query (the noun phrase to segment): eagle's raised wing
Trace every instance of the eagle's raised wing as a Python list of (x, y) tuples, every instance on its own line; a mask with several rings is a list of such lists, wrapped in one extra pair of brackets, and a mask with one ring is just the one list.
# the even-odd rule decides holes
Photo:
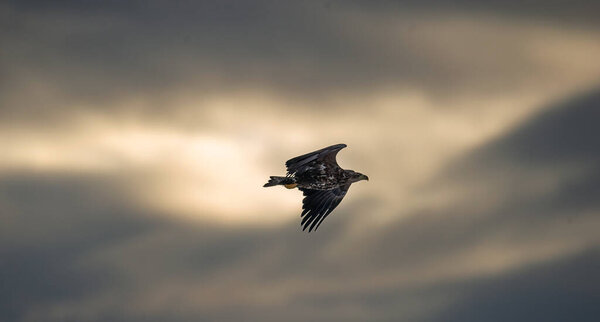
[(346, 147), (346, 144), (337, 144), (312, 152), (296, 157), (291, 159), (286, 162), (287, 174), (289, 175), (293, 175), (298, 172), (302, 173), (308, 168), (312, 167), (315, 162), (319, 162), (325, 166), (330, 168), (339, 167), (336, 161), (336, 156), (338, 152), (342, 149)]
[(301, 215), (302, 219), (301, 226), (302, 224), (304, 230), (309, 226), (309, 232), (313, 230), (313, 227), (316, 230), (324, 219), (336, 208), (344, 197), (350, 185), (350, 184), (330, 190), (316, 190), (299, 188), (303, 192), (305, 197), (303, 200), (303, 210)]

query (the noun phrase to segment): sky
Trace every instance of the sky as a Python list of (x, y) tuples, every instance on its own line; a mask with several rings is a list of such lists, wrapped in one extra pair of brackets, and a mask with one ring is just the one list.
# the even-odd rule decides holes
[[(600, 315), (600, 170), (600, 24), (597, 18), (600, 6), (593, 1), (425, 1), (176, 1), (11, 1), (0, 3), (0, 250), (0, 321), (589, 321)], [(349, 145), (337, 155), (340, 166), (367, 174), (370, 180), (356, 183), (316, 233), (301, 232), (301, 191), (262, 187), (270, 175), (283, 175), (285, 160), (338, 142)]]

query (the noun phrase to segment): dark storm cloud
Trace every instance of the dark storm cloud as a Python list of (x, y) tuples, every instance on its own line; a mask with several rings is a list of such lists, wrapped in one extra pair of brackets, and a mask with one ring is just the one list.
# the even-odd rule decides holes
[[(544, 202), (544, 210), (550, 212), (568, 199), (569, 207), (586, 207), (591, 204), (595, 206), (597, 201), (596, 195), (600, 189), (598, 185), (600, 152), (596, 147), (600, 146), (600, 137), (594, 121), (600, 117), (600, 90), (594, 90), (578, 97), (556, 103), (543, 111), (535, 118), (519, 126), (509, 134), (501, 138), (476, 149), (467, 157), (456, 160), (440, 171), (447, 181), (469, 180), (480, 191), (486, 191), (490, 193), (500, 185), (510, 194), (512, 187), (531, 183), (536, 177), (545, 179), (556, 178), (560, 185), (559, 195)], [(561, 173), (568, 171), (572, 174), (567, 178), (560, 178)]]
[[(161, 2), (136, 3), (124, 5), (117, 3), (108, 6), (82, 5), (43, 6), (41, 11), (36, 6), (10, 9), (7, 37), (16, 38), (13, 55), (25, 60), (30, 68), (40, 68), (44, 74), (74, 87), (72, 92), (100, 96), (110, 96), (118, 93), (122, 86), (124, 91), (176, 87), (189, 80), (199, 80), (203, 87), (224, 86), (234, 88), (248, 82), (274, 78), (273, 82), (291, 82), (295, 85), (314, 86), (309, 83), (318, 80), (315, 67), (328, 65), (338, 73), (343, 72), (339, 67), (348, 65), (346, 55), (354, 56), (355, 46), (351, 41), (336, 38), (341, 37), (333, 22), (329, 22), (321, 12), (300, 6), (270, 2), (183, 2), (176, 4)], [(325, 71), (321, 76), (328, 76), (329, 72)], [(19, 42), (25, 49), (19, 50)]]
[(591, 304), (600, 300), (598, 294), (600, 287), (600, 276), (597, 272), (600, 262), (600, 250), (595, 248), (563, 258), (524, 268), (499, 277), (478, 279), (444, 286), (449, 294), (454, 292), (467, 294), (460, 303), (441, 312), (438, 317), (430, 320), (447, 322), (456, 321), (563, 321), (567, 320), (586, 321), (593, 321), (600, 313), (599, 307)]
[(0, 187), (0, 217), (3, 223), (0, 238), (1, 276), (0, 309), (4, 321), (19, 321), (25, 313), (40, 304), (58, 302), (84, 296), (90, 292), (100, 292), (116, 284), (122, 287), (129, 282), (100, 267), (83, 267), (77, 264), (77, 260), (91, 251), (115, 243), (120, 243), (127, 239), (152, 229), (160, 221), (131, 215), (131, 210), (118, 201), (119, 197), (111, 194), (106, 189), (110, 186), (101, 178), (79, 178), (67, 175), (63, 176), (46, 176), (17, 175), (9, 177), (2, 177)]
[[(140, 209), (118, 189), (119, 177), (18, 174), (6, 175), (0, 181), (2, 225), (0, 261), (2, 321), (36, 320), (123, 321), (222, 319), (269, 321), (292, 320), (369, 320), (462, 321), (499, 320), (528, 321), (532, 319), (593, 321), (597, 313), (598, 284), (597, 215), (600, 203), (594, 196), (600, 189), (596, 147), (598, 129), (590, 125), (596, 114), (597, 92), (559, 105), (523, 124), (513, 132), (461, 158), (453, 167), (455, 176), (436, 178), (434, 185), (458, 186), (468, 191), (479, 189), (481, 180), (491, 186), (488, 191), (504, 195), (502, 204), (458, 199), (448, 207), (427, 207), (362, 237), (349, 238), (348, 230), (366, 214), (356, 206), (368, 200), (347, 204), (346, 213), (338, 213), (316, 234), (306, 235), (299, 230), (296, 221), (280, 228), (225, 227), (214, 223), (183, 224)], [(546, 169), (547, 164), (556, 165), (546, 176), (563, 178), (558, 188), (541, 193), (526, 184), (538, 175), (533, 171), (510, 172), (521, 167)], [(483, 267), (506, 250), (527, 255), (502, 270), (483, 275), (472, 269)], [(557, 249), (570, 244), (576, 245), (558, 254), (532, 261), (548, 245)], [(564, 174), (561, 166), (575, 160), (586, 173)], [(508, 182), (489, 180), (490, 172), (509, 176)], [(472, 258), (464, 255), (478, 247), (488, 256)], [(543, 144), (550, 137), (558, 144)], [(459, 274), (444, 276), (446, 269)], [(434, 275), (419, 275), (433, 269)]]
[[(461, 216), (460, 212), (470, 220), (478, 221), (482, 228), (479, 232), (482, 238), (497, 230), (505, 228), (507, 232), (529, 229), (531, 225), (541, 227), (553, 221), (568, 223), (574, 220), (593, 220), (600, 206), (600, 202), (596, 196), (600, 193), (600, 168), (598, 162), (600, 155), (596, 147), (600, 145), (599, 132), (593, 121), (599, 117), (600, 91), (596, 90), (580, 96), (556, 103), (525, 122), (503, 137), (488, 143), (457, 159), (441, 170), (439, 178), (427, 185), (426, 189), (460, 189), (465, 186), (465, 202), (471, 204), (457, 210), (456, 216)], [(472, 217), (474, 207), (478, 202), (478, 198), (490, 197), (501, 201), (497, 208), (482, 217), (479, 209), (478, 216)], [(540, 236), (529, 236), (524, 233), (521, 237), (534, 239)], [(451, 227), (457, 223), (447, 222)], [(554, 189), (547, 190), (548, 186), (554, 186)]]
[(562, 162), (583, 162), (591, 164), (600, 158), (600, 150), (593, 148), (600, 145), (600, 138), (597, 134), (598, 130), (594, 120), (600, 118), (600, 90), (594, 90), (574, 98), (555, 103), (548, 108), (543, 110), (536, 118), (521, 125), (514, 131), (501, 139), (486, 145), (474, 153), (477, 161), (484, 163), (491, 162), (500, 158), (525, 165), (529, 163), (533, 166), (552, 164), (558, 164)]
[[(582, 0), (565, 2), (560, 0), (544, 1), (533, 0), (525, 1), (514, 0), (502, 1), (453, 0), (455, 1), (434, 0), (416, 1), (406, 0), (388, 1), (353, 1), (356, 5), (363, 9), (386, 10), (400, 10), (408, 8), (413, 8), (435, 10), (453, 10), (481, 12), (492, 12), (496, 14), (503, 14), (511, 16), (518, 16), (525, 17), (529, 19), (537, 19), (585, 25), (598, 26), (597, 13), (600, 8), (600, 5), (593, 1)], [(342, 3), (342, 1), (330, 1), (331, 4)]]
[[(237, 89), (268, 90), (302, 99), (309, 99), (342, 91), (367, 91), (387, 86), (422, 88), (435, 93), (452, 93), (456, 91), (501, 91), (507, 88), (517, 88), (545, 72), (545, 67), (523, 52), (519, 41), (481, 37), (466, 48), (451, 38), (438, 42), (446, 49), (421, 47), (420, 41), (433, 41), (429, 30), (424, 35), (420, 28), (429, 24), (417, 14), (448, 9), (444, 2), (430, 2), (432, 8), (412, 2), (388, 3), (383, 4), (334, 2), (299, 3), (268, 1), (171, 2), (71, 1), (61, 2), (15, 1), (3, 5), (0, 63), (2, 67), (2, 107), (5, 117), (38, 115), (39, 119), (60, 118), (72, 107), (94, 106), (106, 109), (116, 100), (146, 98), (149, 109), (161, 115), (168, 114), (169, 91), (185, 89), (197, 93), (201, 97), (216, 92), (229, 92)], [(469, 12), (471, 2), (456, 2), (455, 8)], [(566, 13), (585, 16), (590, 10), (577, 9)], [(497, 5), (488, 2), (475, 6), (496, 9)], [(551, 14), (560, 16), (560, 10), (551, 9)], [(552, 2), (543, 8), (559, 8)], [(567, 9), (581, 7), (572, 3)], [(512, 8), (517, 6), (508, 4), (500, 7)]]

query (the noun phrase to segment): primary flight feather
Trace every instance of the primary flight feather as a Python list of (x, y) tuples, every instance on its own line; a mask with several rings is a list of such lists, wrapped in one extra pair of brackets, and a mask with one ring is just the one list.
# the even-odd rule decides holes
[(297, 188), (304, 193), (302, 217), (301, 224), (304, 230), (308, 228), (309, 232), (318, 228), (323, 221), (339, 204), (344, 197), (352, 183), (362, 180), (369, 180), (366, 175), (350, 170), (344, 170), (336, 162), (336, 154), (347, 145), (337, 144), (290, 159), (286, 162), (287, 172), (286, 177), (276, 176), (271, 176), (269, 181), (263, 187), (282, 185), (289, 189)]

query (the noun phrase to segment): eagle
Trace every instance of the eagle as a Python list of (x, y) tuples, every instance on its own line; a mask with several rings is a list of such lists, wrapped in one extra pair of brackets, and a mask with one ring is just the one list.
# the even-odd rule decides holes
[(339, 151), (347, 146), (346, 144), (336, 144), (291, 159), (286, 162), (287, 173), (285, 177), (279, 176), (270, 176), (270, 180), (263, 187), (282, 185), (289, 189), (297, 188), (304, 193), (302, 217), (301, 225), (310, 232), (317, 229), (323, 221), (340, 203), (346, 194), (351, 184), (358, 181), (370, 179), (365, 175), (351, 170), (342, 169), (337, 163), (336, 156)]

